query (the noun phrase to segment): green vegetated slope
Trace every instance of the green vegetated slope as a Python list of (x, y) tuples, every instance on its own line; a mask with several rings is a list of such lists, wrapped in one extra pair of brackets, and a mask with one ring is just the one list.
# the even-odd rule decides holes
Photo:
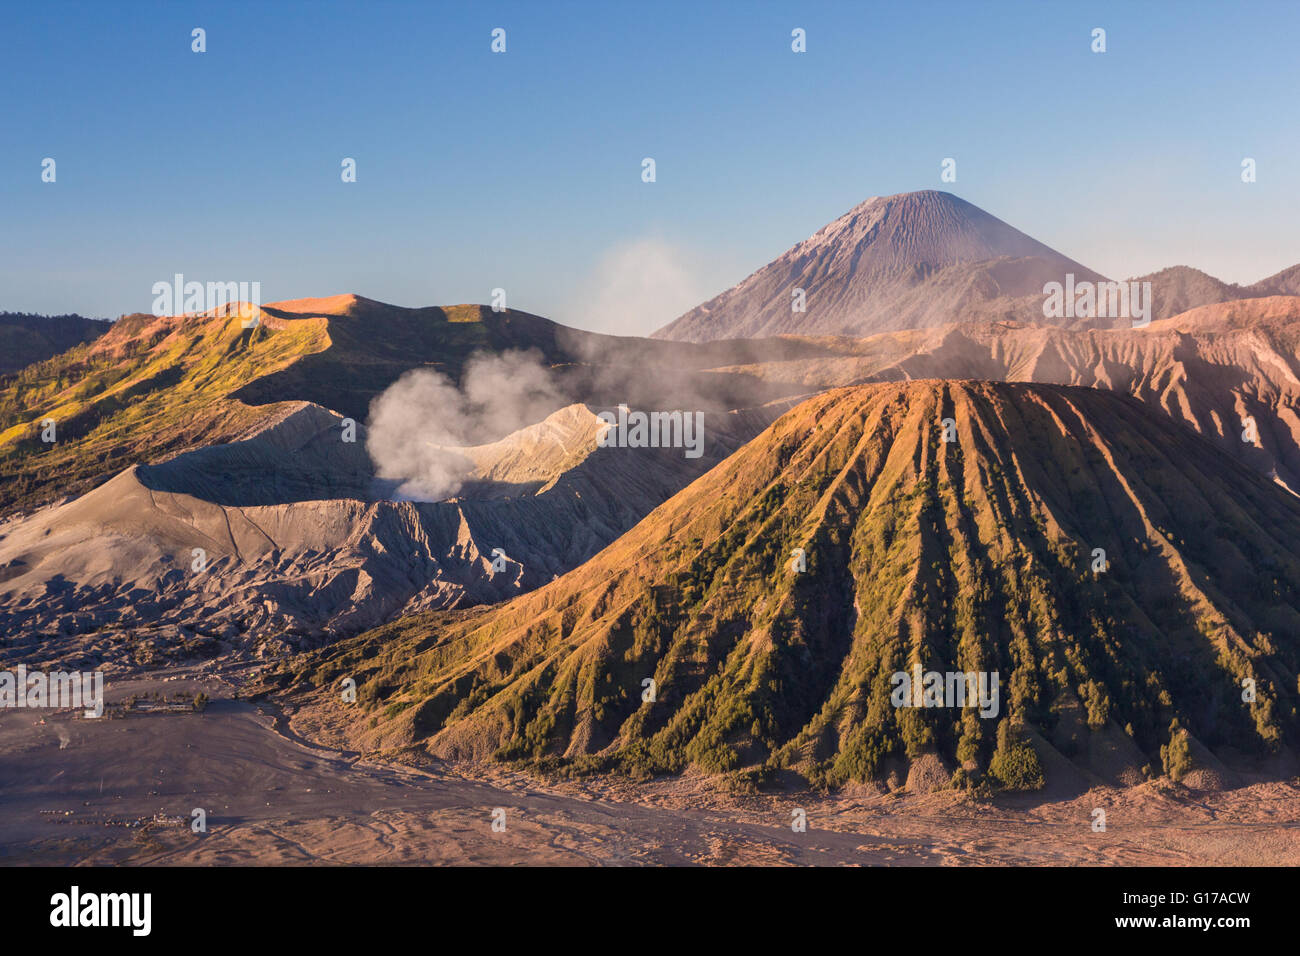
[[(142, 314), (123, 317), (102, 337), (26, 369), (0, 383), (0, 511), (35, 506), (64, 495), (81, 493), (135, 462), (163, 459), (197, 445), (232, 440), (275, 410), (255, 410), (229, 397), (239, 387), (310, 352), (329, 347), (325, 320), (267, 323), (244, 330), (238, 317), (158, 317)], [(54, 421), (54, 443), (41, 441), (47, 419)]]
[[(1289, 751), (1297, 739), (1300, 504), (1207, 443), (1124, 396), (1065, 386), (923, 381), (833, 390), (803, 403), (726, 461), (669, 500), (593, 560), (533, 593), (484, 611), (406, 618), (294, 663), (299, 688), (322, 688), (354, 676), (366, 715), (352, 721), (357, 744), (377, 750), (418, 746), (439, 757), (520, 760), (548, 768), (663, 774), (687, 769), (761, 776), (789, 769), (820, 785), (880, 779), (926, 757), (962, 782), (1027, 788), (1041, 785), (1045, 757), (1086, 763), (1099, 742), (1149, 773), (1185, 773), (1195, 756), (1251, 760)], [(997, 671), (1001, 710), (992, 720), (972, 709), (899, 708), (890, 703), (891, 675), (919, 664), (926, 671)], [(795, 547), (806, 552), (806, 572), (790, 568)], [(956, 442), (942, 441), (942, 419), (953, 419)], [(1257, 682), (1254, 702), (1242, 702), (1244, 678)], [(644, 679), (656, 681), (656, 700), (643, 701)], [(1096, 548), (1104, 549), (1107, 570), (1093, 572)]]

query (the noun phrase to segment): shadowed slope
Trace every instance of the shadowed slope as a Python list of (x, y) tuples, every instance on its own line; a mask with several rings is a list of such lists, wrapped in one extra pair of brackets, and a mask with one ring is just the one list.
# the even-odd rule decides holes
[(1131, 282), (1150, 282), (1152, 291), (1152, 317), (1157, 320), (1169, 318), (1193, 309), (1238, 300), (1279, 296), (1292, 296), (1300, 294), (1300, 265), (1290, 267), (1248, 286), (1225, 282), (1198, 269), (1179, 265), (1129, 280)]
[(44, 361), (60, 353), (96, 338), (108, 331), (112, 325), (107, 320), (91, 319), (76, 315), (49, 316), (6, 312), (0, 314), (0, 375), (14, 373), (30, 365)]

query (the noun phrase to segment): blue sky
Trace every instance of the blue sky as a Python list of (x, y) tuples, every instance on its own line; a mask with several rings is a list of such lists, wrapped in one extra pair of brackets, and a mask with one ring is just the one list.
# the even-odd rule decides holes
[[(1296, 110), (1300, 3), (673, 3), (53, 3), (5, 6), (0, 37), (4, 90), (0, 145), (0, 309), (112, 315), (151, 308), (153, 283), (179, 272), (199, 281), (261, 281), (263, 301), (352, 291), (405, 306), (490, 300), (492, 288), (506, 288), (508, 304), (580, 326), (645, 333), (742, 278), (867, 197), (930, 187), (951, 190), (1084, 264), (1117, 278), (1183, 262), (1231, 281), (1251, 282), (1300, 260), (1300, 130)], [(942, 158), (957, 159), (957, 183), (939, 182)], [(1257, 159), (1258, 182), (1241, 183), (1241, 158)], [(1090, 52), (1092, 28), (1107, 29), (1107, 53)], [(340, 182), (342, 158), (357, 159), (357, 183)], [(808, 53), (790, 52), (792, 28), (806, 29)], [(507, 53), (490, 52), (492, 28), (507, 30)], [(207, 53), (191, 53), (192, 28), (207, 30)], [(42, 158), (57, 160), (57, 183), (41, 183)], [(641, 182), (641, 159), (656, 158), (657, 183)]]

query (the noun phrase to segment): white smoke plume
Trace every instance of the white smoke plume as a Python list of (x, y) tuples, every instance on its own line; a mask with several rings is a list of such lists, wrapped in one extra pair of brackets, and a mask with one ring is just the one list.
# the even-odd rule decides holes
[(698, 264), (682, 250), (659, 238), (644, 238), (620, 244), (608, 251), (580, 284), (579, 292), (563, 319), (567, 324), (599, 332), (623, 335), (647, 335), (676, 318), (708, 297), (713, 284), (704, 277)]
[(434, 502), (456, 494), (473, 469), (473, 463), (456, 449), (491, 442), (541, 419), (565, 404), (539, 352), (510, 351), (495, 355), (476, 355), (467, 362), (459, 389), (445, 376), (431, 369), (409, 371), (371, 403), (366, 446), (379, 478), (397, 482), (396, 497)]

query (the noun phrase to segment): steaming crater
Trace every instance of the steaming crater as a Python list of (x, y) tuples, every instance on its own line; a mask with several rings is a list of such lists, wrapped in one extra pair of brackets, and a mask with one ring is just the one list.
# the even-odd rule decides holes
[(605, 427), (590, 408), (580, 403), (569, 405), (496, 441), (475, 445), (448, 445), (426, 442), (417, 460), (436, 469), (441, 487), (422, 486), (419, 475), (380, 477), (367, 450), (368, 436), (365, 426), (355, 425), (355, 441), (345, 441), (345, 420), (336, 413), (309, 403), (295, 403), (295, 407), (276, 423), (241, 441), (198, 449), (158, 465), (140, 466), (136, 476), (150, 491), (190, 495), (221, 506), (245, 507), (328, 500), (428, 502), (498, 499), (540, 494), (596, 450), (600, 430)]
[(377, 479), (376, 487), (390, 486), (394, 500), (484, 500), (539, 494), (552, 487), (567, 472), (581, 464), (598, 448), (598, 437), (605, 426), (588, 406), (576, 402), (554, 412), (541, 421), (517, 430), (499, 440), (479, 445), (457, 446), (429, 444), (429, 454), (440, 456), (439, 474), (454, 475), (458, 484), (454, 492), (440, 496), (423, 495), (419, 479), (395, 482), (391, 479)]

